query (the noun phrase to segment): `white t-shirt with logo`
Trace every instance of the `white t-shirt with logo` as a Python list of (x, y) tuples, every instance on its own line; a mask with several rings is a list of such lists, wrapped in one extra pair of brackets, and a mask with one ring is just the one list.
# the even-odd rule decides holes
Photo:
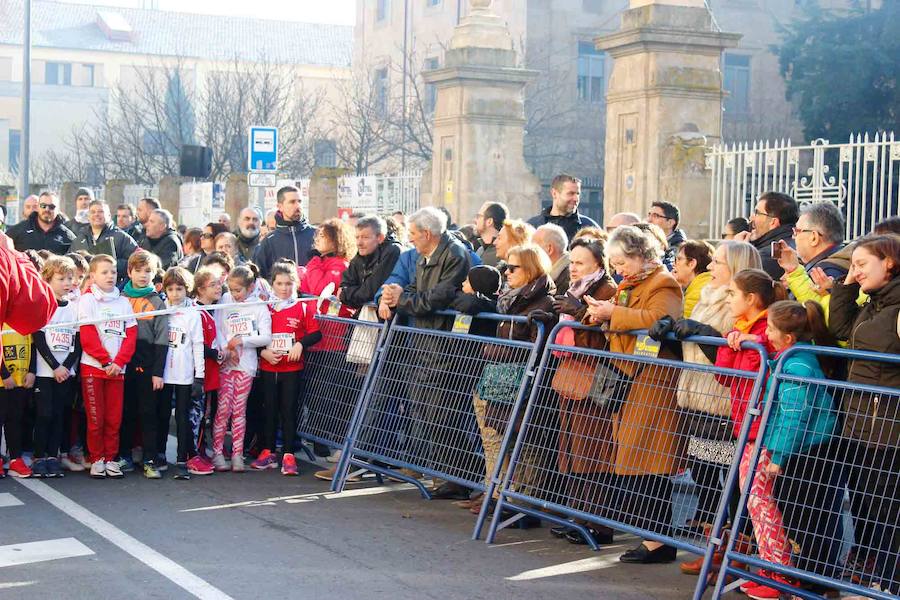
[[(113, 361), (115, 359), (126, 337), (126, 330), (137, 325), (130, 302), (116, 291), (98, 296), (92, 291), (85, 292), (78, 301), (78, 320), (83, 321), (103, 318), (107, 320), (92, 325), (97, 329), (102, 344)], [(82, 351), (81, 363), (99, 369), (103, 368), (102, 364), (87, 352)], [(127, 369), (123, 365), (122, 374)]]
[(195, 379), (203, 379), (205, 374), (205, 364), (203, 352), (203, 337), (202, 318), (199, 312), (193, 308), (193, 302), (187, 300), (184, 305), (187, 310), (169, 315), (168, 349), (163, 378), (164, 383), (176, 385), (191, 385)]
[[(222, 363), (221, 372), (236, 370), (255, 376), (258, 368), (257, 349), (265, 347), (272, 341), (271, 324), (271, 315), (267, 306), (263, 304), (256, 304), (215, 310), (217, 336), (220, 348), (225, 349), (229, 341), (236, 337), (241, 337), (242, 345), (239, 362), (235, 364)], [(220, 304), (224, 305), (235, 303), (230, 293), (225, 293)], [(247, 302), (256, 302), (259, 300), (251, 298)]]
[[(47, 325), (42, 329), (49, 349), (61, 366), (64, 362), (75, 349), (75, 338), (78, 332), (77, 325), (63, 328), (49, 329), (53, 324), (72, 323), (78, 320), (77, 304), (70, 301), (64, 306), (58, 306)], [(53, 378), (53, 370), (40, 353), (37, 354), (36, 376), (41, 377)], [(75, 365), (70, 370), (70, 375), (75, 375)]]

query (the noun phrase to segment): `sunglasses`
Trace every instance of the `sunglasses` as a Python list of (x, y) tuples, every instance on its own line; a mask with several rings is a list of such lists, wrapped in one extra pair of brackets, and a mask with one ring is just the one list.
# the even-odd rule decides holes
[(520, 265), (507, 264), (507, 268), (510, 273), (514, 273), (514, 272), (519, 269), (523, 267)]
[(202, 239), (211, 239), (215, 237), (213, 234), (209, 233), (203, 233), (201, 236)]
[(42, 203), (39, 203), (39, 208), (43, 210), (54, 210), (58, 207), (54, 204)]

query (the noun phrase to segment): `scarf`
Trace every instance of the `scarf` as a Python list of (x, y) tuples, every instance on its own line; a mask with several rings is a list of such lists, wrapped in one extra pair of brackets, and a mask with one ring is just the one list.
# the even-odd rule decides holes
[(548, 282), (548, 276), (542, 275), (530, 283), (522, 287), (513, 289), (499, 297), (498, 302), (498, 312), (501, 314), (510, 314), (511, 307), (520, 297), (527, 298), (534, 296), (538, 289), (542, 289), (546, 290)]
[(177, 308), (182, 307), (186, 308), (194, 305), (193, 301), (189, 298), (185, 298), (178, 304), (171, 304), (167, 298), (165, 305), (169, 308)]
[(751, 328), (760, 320), (767, 318), (767, 309), (764, 309), (753, 318), (748, 320), (743, 317), (736, 319), (734, 326), (734, 328), (742, 333), (750, 333)]
[[(579, 300), (585, 295), (592, 285), (601, 280), (605, 277), (605, 271), (602, 269), (586, 276), (575, 282), (571, 283), (567, 293), (575, 298)], [(569, 321), (574, 320), (574, 316), (566, 313), (560, 313), (560, 321), (564, 320)]]
[(128, 280), (125, 285), (122, 292), (126, 297), (133, 298), (142, 298), (156, 292), (155, 286), (151, 285), (141, 288), (135, 288), (132, 284), (131, 280)]
[(617, 287), (616, 293), (612, 300), (613, 303), (620, 306), (626, 306), (630, 297), (630, 290), (653, 275), (662, 265), (657, 261), (646, 261), (641, 269), (637, 274), (625, 276)]
[(275, 312), (279, 312), (290, 308), (297, 304), (300, 301), (296, 298), (289, 298), (291, 299), (281, 300), (274, 304), (272, 308)]
[(92, 294), (97, 300), (101, 302), (105, 302), (112, 301), (118, 298), (120, 295), (118, 288), (113, 287), (112, 292), (105, 292), (96, 284), (92, 284), (90, 290)]

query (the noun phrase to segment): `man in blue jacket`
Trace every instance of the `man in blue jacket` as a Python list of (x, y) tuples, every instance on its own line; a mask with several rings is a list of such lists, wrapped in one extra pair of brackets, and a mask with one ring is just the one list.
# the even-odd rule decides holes
[(276, 199), (278, 211), (275, 216), (276, 226), (257, 246), (254, 256), (254, 261), (263, 277), (268, 278), (273, 264), (282, 259), (291, 259), (299, 266), (305, 266), (313, 255), (313, 243), (315, 231), (303, 215), (301, 206), (300, 191), (296, 186), (284, 186), (277, 191)]

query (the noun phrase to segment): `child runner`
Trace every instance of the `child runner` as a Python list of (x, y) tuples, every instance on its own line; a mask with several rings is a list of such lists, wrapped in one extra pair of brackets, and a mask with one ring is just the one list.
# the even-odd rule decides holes
[[(194, 397), (191, 418), (193, 437), (197, 453), (187, 464), (189, 473), (195, 475), (208, 475), (214, 472), (213, 466), (207, 455), (204, 446), (211, 445), (208, 437), (211, 432), (209, 424), (217, 406), (217, 395), (220, 383), (218, 361), (221, 355), (218, 346), (215, 319), (213, 311), (201, 310), (200, 313), (203, 332), (205, 366), (204, 373), (204, 395)], [(211, 269), (202, 266), (194, 276), (194, 290), (196, 305), (207, 306), (218, 303), (222, 295), (222, 286), (218, 275)]]
[(318, 342), (322, 337), (315, 319), (316, 307), (314, 302), (302, 302), (297, 299), (298, 279), (296, 263), (285, 261), (276, 263), (272, 267), (272, 285), (274, 296), (281, 301), (270, 307), (272, 319), (272, 342), (260, 353), (264, 402), (264, 415), (263, 450), (251, 466), (260, 470), (278, 467), (278, 460), (274, 454), (277, 423), (280, 415), (283, 445), (281, 471), (283, 475), (296, 476), (299, 472), (294, 454), (295, 429), (300, 372), (303, 368), (303, 351)]
[(3, 358), (0, 373), (3, 385), (0, 394), (0, 419), (5, 435), (9, 457), (8, 474), (14, 477), (26, 478), (32, 476), (32, 471), (22, 458), (24, 437), (26, 432), (25, 415), (30, 395), (35, 384), (35, 369), (36, 365), (34, 348), (31, 335), (22, 335), (15, 331), (7, 324), (3, 323), (3, 330), (11, 332), (2, 334)]
[(125, 369), (134, 354), (137, 336), (137, 326), (130, 303), (116, 289), (116, 261), (110, 255), (101, 254), (94, 257), (90, 264), (91, 288), (78, 301), (78, 321), (105, 319), (99, 323), (80, 325), (80, 334), (83, 350), (81, 361), (82, 392), (88, 421), (87, 430), (88, 448), (92, 462), (90, 473), (93, 478), (120, 478), (124, 476), (117, 460), (119, 452), (119, 429), (121, 425)]
[(34, 432), (34, 461), (32, 467), (33, 475), (37, 477), (62, 477), (64, 473), (58, 457), (63, 433), (63, 415), (67, 405), (75, 395), (75, 366), (79, 361), (81, 353), (80, 337), (76, 325), (52, 328), (56, 324), (73, 323), (77, 321), (77, 308), (75, 302), (67, 300), (75, 284), (76, 264), (68, 257), (52, 257), (45, 262), (41, 274), (43, 279), (48, 282), (57, 300), (58, 307), (47, 326), (34, 334), (34, 344), (37, 351), (37, 376), (35, 393), (36, 417)]
[[(84, 451), (86, 436), (86, 420), (80, 382), (80, 375), (76, 367), (74, 382), (75, 393), (64, 408), (62, 447), (69, 450), (61, 456), (61, 465), (70, 472), (81, 472), (91, 467), (85, 456)], [(89, 277), (89, 261), (83, 253), (77, 252), (71, 252), (65, 256), (75, 263), (76, 274), (72, 290), (69, 296), (69, 301), (73, 304), (73, 308), (77, 313), (77, 306), (86, 282)]]
[[(217, 311), (216, 326), (223, 358), (220, 374), (220, 385), (219, 400), (214, 425), (214, 452), (213, 463), (216, 471), (225, 471), (229, 469), (223, 454), (225, 433), (229, 419), (231, 420), (232, 442), (232, 472), (244, 472), (243, 450), (246, 421), (246, 406), (251, 387), (258, 368), (257, 350), (271, 343), (271, 317), (267, 305), (254, 303), (244, 307), (237, 306)], [(226, 281), (229, 292), (223, 296), (222, 305), (246, 303), (252, 294), (259, 276), (258, 268), (252, 263), (235, 267), (229, 274)]]

